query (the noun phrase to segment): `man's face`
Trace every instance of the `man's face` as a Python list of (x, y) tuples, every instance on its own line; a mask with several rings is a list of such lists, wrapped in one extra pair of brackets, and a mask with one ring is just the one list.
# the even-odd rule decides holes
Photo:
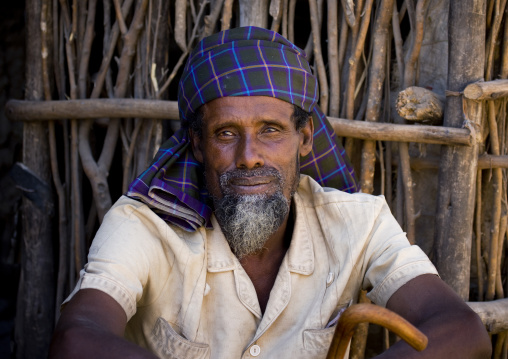
[[(193, 150), (196, 158), (205, 165), (205, 176), (207, 188), (214, 201), (216, 216), (230, 244), (228, 234), (237, 241), (239, 237), (250, 237), (252, 232), (259, 232), (266, 222), (268, 226), (260, 238), (256, 239), (258, 248), (287, 218), (291, 197), (297, 187), (299, 179), (299, 157), (308, 154), (312, 147), (312, 120), (304, 128), (296, 130), (292, 117), (294, 109), (293, 105), (278, 99), (260, 96), (253, 97), (227, 97), (214, 100), (202, 106), (203, 115), (202, 136), (192, 135)], [(240, 235), (232, 227), (247, 233)], [(240, 241), (245, 242), (249, 238), (244, 238)], [(252, 229), (245, 229), (250, 225)]]

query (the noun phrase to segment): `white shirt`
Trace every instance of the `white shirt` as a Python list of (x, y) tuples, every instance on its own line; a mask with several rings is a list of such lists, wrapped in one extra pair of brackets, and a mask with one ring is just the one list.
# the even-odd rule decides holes
[(364, 194), (350, 194), (321, 187), (309, 177), (302, 175), (298, 190), (294, 197), (296, 215), (292, 241), (280, 268), (263, 316), (253, 284), (237, 259), (232, 253), (216, 221), (212, 217), (213, 230), (200, 229), (191, 233), (168, 225), (144, 204), (123, 196), (107, 214), (90, 249), (89, 260), (73, 293), (84, 288), (98, 289), (112, 296), (124, 309), (128, 319), (126, 337), (163, 358), (304, 358), (325, 358), (334, 330), (334, 320), (342, 309), (356, 302), (360, 289), (369, 289), (368, 297), (375, 303), (384, 306), (393, 293), (404, 284), (418, 275), (437, 272), (420, 247), (410, 245), (383, 198)]

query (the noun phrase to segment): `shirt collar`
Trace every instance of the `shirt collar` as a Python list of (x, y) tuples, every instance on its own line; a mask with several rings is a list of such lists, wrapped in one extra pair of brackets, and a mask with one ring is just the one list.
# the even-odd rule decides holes
[[(313, 273), (314, 269), (314, 253), (312, 241), (312, 236), (306, 218), (305, 212), (304, 197), (300, 196), (297, 191), (294, 196), (295, 211), (296, 215), (291, 243), (287, 253), (288, 265), (289, 271), (305, 275), (309, 275)], [(226, 240), (214, 215), (213, 214), (211, 219), (214, 230), (206, 230), (207, 246), (207, 262), (209, 272), (221, 272), (233, 270), (241, 265), (237, 258), (232, 252)]]

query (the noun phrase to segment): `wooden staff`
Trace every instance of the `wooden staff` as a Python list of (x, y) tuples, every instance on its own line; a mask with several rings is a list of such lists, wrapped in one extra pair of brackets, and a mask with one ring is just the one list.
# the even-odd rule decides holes
[(367, 322), (379, 325), (385, 327), (396, 334), (414, 348), (419, 351), (424, 350), (428, 343), (427, 337), (420, 331), (410, 323), (395, 313), (385, 308), (371, 304), (356, 304), (345, 310), (341, 315), (334, 333), (331, 345), (326, 358), (329, 359), (343, 359), (357, 323), (358, 324)]

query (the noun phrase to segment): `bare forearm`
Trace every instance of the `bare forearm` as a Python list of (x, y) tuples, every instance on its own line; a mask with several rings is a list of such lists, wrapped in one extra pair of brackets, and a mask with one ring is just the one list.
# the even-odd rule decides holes
[(107, 332), (88, 327), (78, 327), (74, 328), (69, 328), (55, 332), (51, 346), (49, 358), (53, 359), (72, 358), (78, 359), (91, 358), (98, 359), (102, 358), (143, 359), (156, 359), (157, 357), (151, 353), (135, 344), (128, 341), (123, 338)]
[(135, 344), (124, 339), (123, 334), (126, 328), (127, 318), (123, 308), (111, 297), (107, 294), (95, 289), (85, 289), (79, 291), (66, 305), (57, 324), (51, 345), (50, 354), (51, 359), (71, 358), (73, 359), (88, 358), (99, 359), (104, 358), (141, 359), (148, 358), (153, 359), (158, 358)]
[(486, 331), (478, 317), (472, 312), (465, 311), (451, 314), (445, 314), (431, 318), (417, 326), (419, 329), (426, 334), (429, 340), (427, 348), (423, 352), (418, 352), (402, 341), (398, 342), (388, 350), (378, 357), (379, 359), (398, 358), (443, 358), (448, 359), (459, 358), (463, 359), (474, 358), (490, 358), (492, 350), (490, 340)]

